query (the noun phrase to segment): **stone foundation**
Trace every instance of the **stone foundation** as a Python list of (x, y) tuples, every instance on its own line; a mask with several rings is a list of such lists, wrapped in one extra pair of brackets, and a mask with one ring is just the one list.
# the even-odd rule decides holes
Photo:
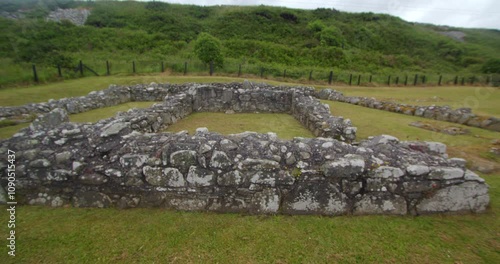
[[(230, 84), (162, 86), (153, 84), (136, 88), (110, 88), (117, 101), (141, 98), (155, 100), (164, 96), (164, 101), (146, 109), (135, 109), (92, 124), (69, 123), (66, 110), (57, 108), (35, 120), (30, 127), (22, 130), (12, 138), (0, 142), (0, 153), (6, 153), (9, 149), (16, 152), (16, 175), (17, 201), (22, 204), (57, 206), (72, 205), (76, 207), (160, 207), (182, 210), (276, 214), (309, 214), (338, 215), (381, 214), (414, 215), (435, 213), (480, 212), (485, 210), (489, 202), (488, 187), (480, 177), (465, 168), (465, 160), (447, 158), (445, 145), (433, 142), (401, 142), (392, 136), (379, 136), (355, 145), (348, 144), (355, 138), (356, 129), (346, 119), (331, 116), (328, 108), (310, 95), (314, 90), (307, 88), (259, 88)], [(225, 136), (200, 127), (193, 136), (186, 133), (156, 133), (195, 111), (275, 112), (292, 114), (319, 137), (314, 139), (298, 138), (289, 141), (281, 140), (274, 133), (260, 134), (249, 132)], [(7, 185), (7, 163), (0, 163), (2, 187)], [(101, 103), (89, 101), (89, 106)]]
[(321, 99), (337, 101), (366, 107), (398, 113), (449, 122), (500, 132), (500, 118), (485, 116), (480, 116), (472, 113), (471, 108), (463, 108), (453, 109), (448, 106), (418, 106), (402, 104), (391, 102), (379, 101), (374, 98), (360, 97), (353, 97), (345, 96), (340, 92), (329, 89), (325, 89), (316, 93), (316, 96)]

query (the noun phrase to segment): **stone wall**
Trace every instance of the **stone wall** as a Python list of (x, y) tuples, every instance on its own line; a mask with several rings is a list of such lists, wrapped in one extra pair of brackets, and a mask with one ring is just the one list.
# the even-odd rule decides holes
[[(434, 154), (410, 147), (414, 143), (400, 142), (391, 136), (379, 136), (355, 146), (329, 138), (281, 140), (273, 133), (259, 134), (250, 132), (225, 136), (199, 128), (194, 136), (186, 133), (142, 133), (133, 129), (131, 120), (117, 117), (94, 124), (68, 123), (65, 110), (57, 109), (35, 121), (30, 128), (26, 128), (9, 140), (1, 142), (0, 151), (5, 154), (8, 148), (16, 151), (17, 198), (20, 203), (35, 205), (60, 206), (70, 204), (76, 207), (164, 207), (179, 210), (203, 210), (224, 212), (343, 215), (348, 214), (423, 214), (449, 212), (482, 212), (489, 203), (488, 188), (483, 179), (465, 168), (465, 161), (461, 159), (448, 159), (445, 154), (447, 147), (438, 143), (420, 143)], [(2, 186), (6, 184), (6, 164), (1, 164)], [(175, 98), (181, 104), (189, 96), (179, 95)]]
[[(335, 139), (349, 140), (356, 132), (348, 120), (331, 116), (327, 107), (311, 96), (313, 91), (308, 88), (290, 88), (250, 87), (246, 84), (178, 85), (155, 85), (128, 87), (114, 87), (99, 93), (103, 96), (110, 92), (116, 102), (137, 99), (155, 101), (163, 97), (164, 101), (146, 109), (133, 109), (93, 124), (69, 123), (66, 110), (59, 107), (37, 118), (32, 124), (9, 139), (0, 142), (0, 152), (15, 151), (17, 200), (22, 204), (57, 206), (72, 205), (76, 207), (162, 207), (180, 210), (194, 210), (224, 212), (342, 215), (351, 214), (420, 214), (456, 212), (483, 212), (489, 203), (488, 188), (483, 179), (465, 168), (465, 160), (447, 158), (445, 145), (432, 142), (401, 142), (392, 136), (381, 136), (353, 145)], [(312, 139), (298, 138), (289, 141), (281, 140), (274, 133), (260, 134), (250, 132), (225, 136), (200, 128), (193, 136), (186, 133), (156, 133), (165, 127), (195, 111), (274, 112), (288, 112), (321, 137)], [(1, 185), (6, 186), (8, 179), (5, 161), (0, 161)], [(101, 104), (84, 97), (67, 101), (87, 102), (83, 108)], [(101, 98), (93, 92), (89, 96), (96, 99)]]
[[(314, 94), (314, 89), (305, 87), (275, 87), (264, 84), (253, 84), (246, 83), (212, 84), (183, 84), (179, 85), (161, 84), (126, 86), (111, 86), (107, 89), (97, 92), (92, 92), (85, 96), (73, 98), (65, 98), (58, 100), (49, 100), (49, 102), (10, 107), (0, 107), (0, 118), (21, 119), (27, 119), (33, 114), (46, 113), (57, 108), (63, 109), (72, 114), (133, 101), (163, 101), (167, 96), (183, 94), (189, 98), (185, 103), (196, 112), (253, 112), (288, 113), (292, 115), (313, 132), (315, 136), (330, 137), (345, 141), (351, 142), (355, 140), (356, 128), (352, 127), (350, 120), (331, 116), (328, 106), (321, 103), (310, 95)], [(133, 110), (142, 113), (142, 126), (152, 126), (161, 111), (161, 105), (153, 109)], [(162, 124), (163, 120), (154, 124), (155, 128), (148, 132), (156, 132), (160, 128), (164, 128), (173, 122)], [(145, 116), (152, 120), (145, 121)], [(167, 104), (171, 103), (166, 99)]]
[(353, 97), (345, 96), (340, 92), (329, 89), (324, 89), (316, 93), (316, 96), (321, 99), (328, 100), (338, 101), (362, 106), (382, 110), (409, 115), (410, 115), (443, 121), (461, 124), (474, 127), (500, 132), (500, 118), (494, 117), (480, 116), (472, 113), (471, 108), (463, 108), (453, 109), (448, 106), (417, 106), (397, 103), (393, 102), (379, 101), (374, 98), (362, 97)]

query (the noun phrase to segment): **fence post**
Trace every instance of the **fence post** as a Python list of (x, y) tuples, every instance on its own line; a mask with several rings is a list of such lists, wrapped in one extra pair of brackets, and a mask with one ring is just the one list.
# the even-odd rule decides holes
[(161, 72), (163, 73), (165, 70), (164, 66), (164, 62), (162, 60), (161, 63)]
[(133, 73), (136, 73), (136, 68), (135, 61), (132, 62), (133, 69)]
[(329, 77), (329, 82), (328, 80), (329, 85), (331, 85), (333, 80), (333, 71), (331, 71)]
[(264, 69), (265, 68), (261, 67), (260, 76), (260, 78), (263, 78)]
[(187, 75), (187, 70), (188, 64), (186, 61), (184, 64), (184, 73), (182, 74)]
[(83, 70), (83, 63), (81, 59), (79, 62), (79, 68), (81, 76), (83, 76), (84, 75)]
[(458, 76), (455, 76), (454, 83), (454, 85), (457, 85), (458, 83)]
[(311, 69), (309, 76), (309, 81), (313, 80), (312, 79), (312, 72), (313, 72)]
[(283, 78), (286, 78), (286, 68), (284, 71)]
[(353, 85), (352, 84), (352, 79), (353, 75), (351, 74), (350, 73), (349, 82), (349, 86)]
[(389, 87), (391, 83), (391, 75), (388, 76), (388, 80), (387, 83)]
[(440, 75), (439, 78), (438, 82), (438, 86), (441, 86), (442, 80), (442, 75)]
[(37, 84), (39, 81), (37, 73), (36, 66), (34, 63), (32, 66), (34, 78), (34, 80)]
[(210, 61), (210, 76), (212, 76), (214, 71), (214, 66), (213, 61)]
[(357, 86), (360, 86), (361, 76), (362, 75), (358, 75)]
[(241, 75), (241, 65), (240, 63), (238, 73), (238, 77), (242, 76)]
[(395, 80), (395, 85), (398, 85), (399, 83), (399, 76), (397, 76)]
[(369, 79), (369, 83), (372, 83), (372, 75), (370, 75)]
[(486, 77), (486, 81), (485, 85), (489, 85), (490, 81), (490, 76), (488, 76)]
[(465, 77), (462, 77), (461, 84), (462, 86), (465, 85)]
[(422, 76), (422, 84), (425, 84), (426, 82), (426, 76), (424, 76), (426, 75)]
[(476, 78), (474, 75), (471, 79), (471, 85), (474, 85), (475, 81), (475, 77)]
[(61, 78), (62, 78), (62, 74), (61, 67), (60, 65), (57, 65), (58, 72), (58, 76)]
[(414, 82), (414, 86), (416, 86), (418, 82), (418, 74), (416, 74), (415, 77)]
[(405, 78), (404, 85), (407, 86), (408, 80), (408, 75), (406, 75)]
[(110, 74), (110, 67), (108, 59), (106, 62), (107, 75), (109, 76)]

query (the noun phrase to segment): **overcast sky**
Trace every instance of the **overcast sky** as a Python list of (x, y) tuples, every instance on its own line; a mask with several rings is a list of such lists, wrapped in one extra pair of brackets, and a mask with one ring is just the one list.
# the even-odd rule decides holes
[(460, 27), (489, 28), (500, 29), (500, 0), (456, 0), (452, 1), (434, 0), (356, 0), (331, 1), (309, 0), (291, 0), (271, 1), (249, 0), (161, 0), (165, 2), (201, 5), (205, 6), (216, 5), (269, 5), (303, 9), (315, 9), (320, 7), (329, 8), (334, 8), (341, 11), (358, 12), (369, 12), (390, 14), (411, 22), (431, 23), (438, 25), (446, 25)]

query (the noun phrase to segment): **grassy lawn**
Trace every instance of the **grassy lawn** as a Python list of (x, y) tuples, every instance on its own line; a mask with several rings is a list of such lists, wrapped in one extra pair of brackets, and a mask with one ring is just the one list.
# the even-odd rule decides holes
[(390, 100), (413, 105), (448, 105), (454, 108), (470, 107), (474, 113), (482, 115), (491, 115), (500, 117), (500, 89), (491, 87), (473, 87), (467, 86), (445, 87), (347, 87), (334, 87), (334, 89), (341, 91), (346, 95), (351, 96), (373, 97), (382, 100)]
[(282, 139), (292, 139), (295, 137), (315, 137), (312, 133), (300, 124), (293, 116), (286, 114), (279, 114), (261, 113), (257, 114), (249, 113), (233, 114), (200, 112), (193, 114), (168, 127), (166, 131), (175, 132), (186, 130), (193, 134), (198, 127), (206, 127), (211, 131), (218, 132), (222, 134), (233, 134), (248, 131), (252, 131), (262, 133), (273, 132), (277, 133), (278, 137)]

